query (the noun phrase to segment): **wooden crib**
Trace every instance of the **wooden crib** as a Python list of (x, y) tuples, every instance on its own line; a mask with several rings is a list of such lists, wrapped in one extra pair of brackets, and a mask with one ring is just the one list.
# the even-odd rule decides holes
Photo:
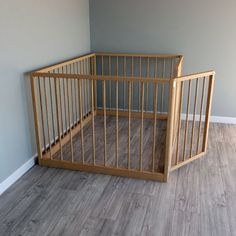
[(30, 74), (39, 164), (43, 166), (62, 168), (114, 175), (163, 181), (167, 181), (170, 172), (200, 157), (206, 152), (214, 79), (214, 71), (199, 73), (186, 76), (181, 76), (183, 57), (179, 55), (92, 53), (35, 71)]

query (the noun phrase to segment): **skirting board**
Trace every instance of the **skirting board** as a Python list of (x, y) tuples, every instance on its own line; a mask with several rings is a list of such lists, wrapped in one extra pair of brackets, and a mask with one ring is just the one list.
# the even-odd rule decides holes
[[(210, 118), (210, 122), (215, 123), (219, 123), (232, 124), (236, 124), (236, 117), (231, 117), (215, 116), (211, 116)], [(181, 115), (181, 119), (184, 120), (186, 120), (186, 114), (182, 113)], [(193, 114), (189, 114), (188, 119), (189, 121), (193, 120)], [(198, 115), (196, 115), (196, 121), (199, 121), (200, 116)], [(202, 119), (203, 122), (205, 120), (205, 116), (203, 114)], [(134, 109), (132, 111), (138, 112), (140, 110)], [(162, 112), (164, 113), (156, 113), (159, 114), (167, 114), (167, 112)], [(98, 109), (103, 109), (103, 107), (99, 106)], [(147, 113), (152, 113), (152, 111), (147, 111)], [(123, 111), (123, 109), (119, 109), (117, 110)], [(110, 109), (115, 111), (115, 108)], [(128, 109), (125, 109), (125, 111), (128, 111)]]
[(30, 169), (34, 166), (36, 162), (37, 154), (36, 154), (32, 157), (19, 168), (14, 172), (6, 179), (1, 183), (0, 184), (0, 195), (5, 191), (13, 184), (22, 176)]
[[(232, 124), (236, 124), (236, 118), (234, 117), (229, 117), (215, 116), (211, 116), (210, 118), (210, 122), (213, 123), (217, 123)], [(186, 114), (181, 113), (183, 114), (181, 114), (181, 119), (184, 120), (186, 120)], [(193, 114), (189, 114), (188, 119), (188, 120), (192, 121), (193, 119)], [(198, 115), (197, 114), (195, 120), (198, 121), (199, 121), (200, 116)], [(205, 116), (203, 114), (202, 119), (203, 122), (205, 120)]]

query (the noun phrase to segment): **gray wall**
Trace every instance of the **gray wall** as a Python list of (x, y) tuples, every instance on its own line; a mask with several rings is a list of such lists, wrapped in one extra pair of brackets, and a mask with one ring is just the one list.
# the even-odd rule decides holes
[(40, 1), (24, 0), (9, 0), (0, 2), (0, 106), (0, 183), (36, 153), (34, 129), (32, 111), (29, 82), (28, 78), (24, 74), (25, 72), (82, 54), (90, 52), (89, 12), (89, 0), (44, 0)]
[(236, 33), (235, 29), (236, 17), (236, 1), (232, 0), (200, 0), (196, 1), (192, 0), (118, 0), (90, 0), (90, 19), (91, 51), (150, 53), (176, 53), (184, 55), (184, 74), (213, 69), (217, 70), (212, 115), (223, 116), (236, 117), (236, 101), (235, 97), (236, 81), (236, 62), (235, 58), (236, 46)]

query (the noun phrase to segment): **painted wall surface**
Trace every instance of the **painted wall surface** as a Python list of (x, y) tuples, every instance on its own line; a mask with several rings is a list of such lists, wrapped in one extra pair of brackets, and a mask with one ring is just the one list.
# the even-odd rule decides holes
[(89, 8), (89, 0), (49, 0), (35, 1), (25, 0), (21, 1), (15, 0), (9, 0), (0, 2), (0, 128), (1, 132), (0, 139), (0, 183), (36, 153), (34, 128), (29, 80), (24, 73), (50, 64), (86, 53), (90, 52)]
[(236, 33), (235, 28), (236, 16), (235, 12), (236, 6), (236, 1), (232, 0), (221, 1), (219, 0), (201, 0), (197, 1), (181, 0), (118, 0), (90, 0), (90, 19), (91, 51), (146, 53), (175, 53), (184, 55), (184, 74), (197, 72), (212, 69), (216, 70), (216, 79), (212, 111), (212, 115), (221, 116), (236, 117), (236, 100), (235, 96), (236, 80), (236, 63), (235, 59), (236, 45)]

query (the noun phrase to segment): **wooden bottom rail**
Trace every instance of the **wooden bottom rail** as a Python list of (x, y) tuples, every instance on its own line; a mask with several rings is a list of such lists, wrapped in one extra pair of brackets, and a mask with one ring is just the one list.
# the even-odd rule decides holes
[[(147, 119), (155, 119), (155, 114), (150, 112), (143, 112), (143, 117)], [(121, 117), (129, 117), (129, 113), (127, 109), (127, 111), (119, 110), (118, 112), (118, 116)], [(142, 114), (141, 112), (136, 111), (132, 111), (131, 113), (131, 117), (134, 118), (141, 118)], [(156, 119), (165, 120), (167, 119), (167, 114), (161, 114), (157, 113), (156, 115)], [(116, 116), (116, 110), (110, 110), (106, 109), (106, 115), (109, 116)], [(103, 115), (104, 113), (105, 112), (101, 109), (97, 108), (96, 113), (98, 115)]]
[[(71, 135), (70, 132), (67, 132), (61, 140), (61, 144), (62, 146), (68, 142), (69, 141), (70, 141), (72, 135), (72, 139), (81, 129), (81, 124), (79, 123), (78, 125), (74, 126), (75, 127), (71, 129)], [(51, 155), (53, 156), (56, 152), (60, 150), (61, 147), (59, 142), (57, 142), (57, 143), (51, 146)], [(92, 116), (90, 112), (85, 116), (85, 118), (83, 120), (83, 126), (84, 126), (90, 122), (92, 121)], [(48, 149), (46, 153), (43, 153), (43, 158), (49, 158), (50, 156), (50, 151), (49, 153)], [(96, 111), (95, 110), (94, 115), (96, 115)]]
[(66, 169), (83, 171), (101, 174), (106, 174), (110, 175), (128, 177), (142, 179), (150, 180), (154, 180), (164, 182), (164, 174), (162, 173), (157, 172), (155, 173), (151, 172), (134, 170), (132, 169), (118, 168), (106, 166), (106, 167), (99, 165), (94, 165), (84, 164), (76, 162), (73, 163), (69, 161), (61, 160), (56, 160), (46, 159), (44, 158), (39, 160), (40, 165), (49, 167)]
[(170, 171), (173, 171), (187, 164), (188, 164), (193, 161), (199, 158), (200, 157), (201, 157), (206, 154), (206, 152), (202, 152), (193, 157), (188, 158), (190, 159), (186, 159), (186, 160), (181, 162), (181, 161), (176, 165), (172, 167), (171, 167)]

